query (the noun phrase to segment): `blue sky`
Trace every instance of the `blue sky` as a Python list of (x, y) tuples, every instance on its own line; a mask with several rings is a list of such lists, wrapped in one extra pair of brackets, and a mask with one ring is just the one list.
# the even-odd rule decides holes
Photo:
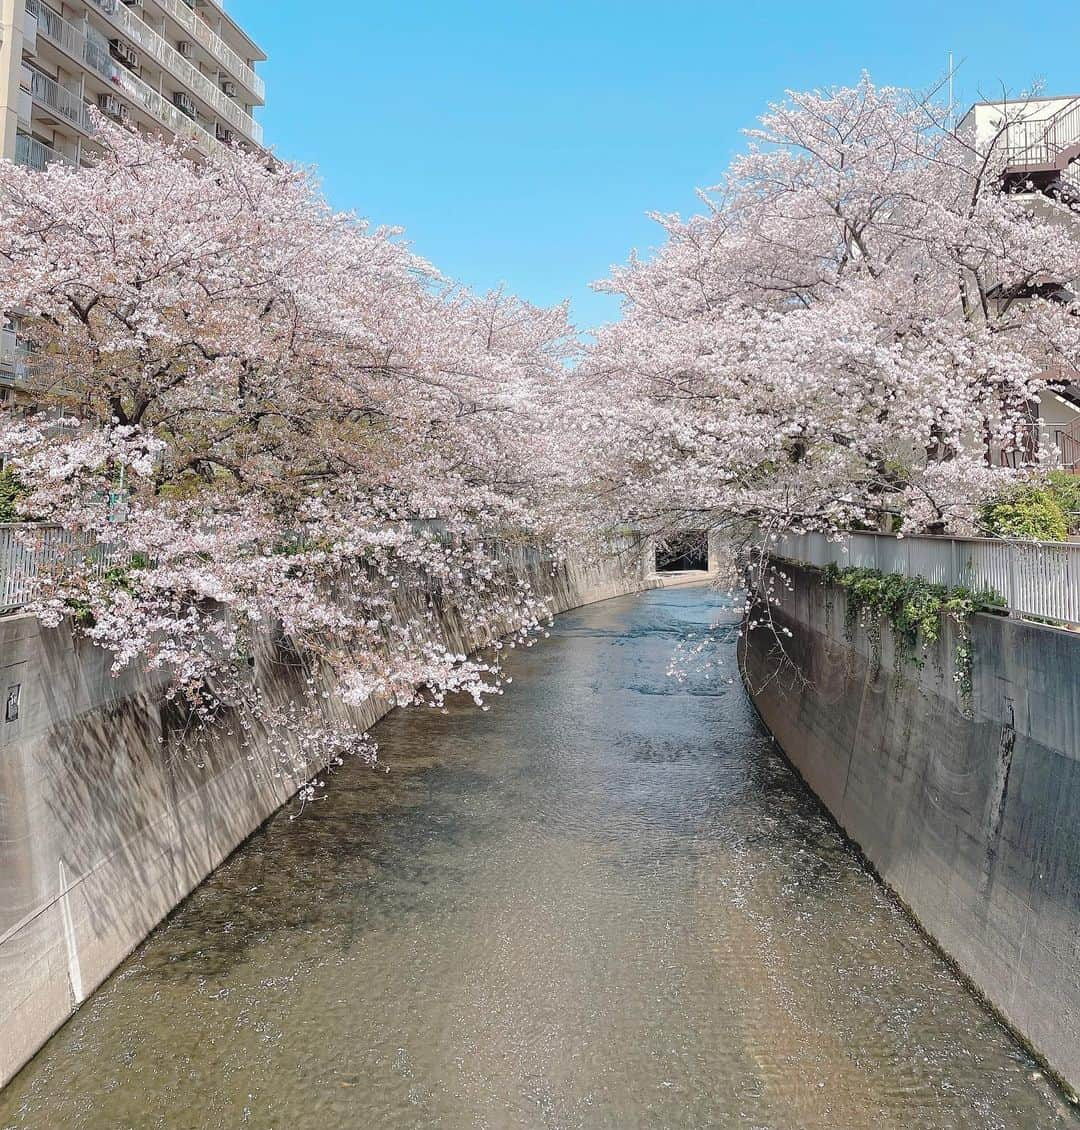
[(330, 201), (380, 222), (404, 226), (415, 249), (450, 276), (482, 290), (502, 282), (531, 301), (548, 304), (569, 296), (576, 321), (585, 329), (618, 316), (618, 302), (588, 287), (636, 247), (644, 252), (659, 241), (647, 211), (695, 211), (694, 187), (714, 184), (741, 141), (739, 131), (784, 90), (851, 83), (866, 68), (877, 82), (926, 87), (944, 73), (949, 49), (961, 64), (956, 83), (958, 100), (1018, 91), (1043, 78), (1050, 93), (1080, 93), (1080, 10), (1067, 3), (1042, 8), (1018, 3), (785, 3), (670, 0), (401, 0), (379, 3), (362, 0), (226, 0), (228, 8), (267, 51), (268, 106), (261, 114), (269, 141), (283, 157), (318, 166)]

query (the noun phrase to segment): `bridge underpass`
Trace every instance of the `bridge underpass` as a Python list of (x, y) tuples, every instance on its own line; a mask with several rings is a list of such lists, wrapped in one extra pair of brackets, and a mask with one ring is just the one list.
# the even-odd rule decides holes
[(724, 566), (727, 544), (718, 532), (703, 530), (682, 530), (663, 537), (647, 537), (642, 544), (642, 562), (645, 575), (660, 580), (665, 586), (695, 582), (717, 577)]

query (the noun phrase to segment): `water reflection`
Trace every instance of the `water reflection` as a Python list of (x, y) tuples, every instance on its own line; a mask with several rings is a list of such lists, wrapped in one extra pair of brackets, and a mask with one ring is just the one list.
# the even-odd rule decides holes
[(739, 688), (703, 674), (678, 687), (666, 673), (674, 643), (716, 616), (722, 598), (696, 586), (613, 601), (563, 617), (549, 642), (516, 658), (514, 687), (493, 711), (398, 712), (378, 727), (389, 776), (349, 766), (335, 774), (329, 795), (299, 820), (273, 819), (169, 920), (0, 1097), (0, 1127), (493, 1128), (860, 1127), (1053, 1127), (1077, 1124), (1025, 1054), (969, 995), (863, 867), (771, 747)]

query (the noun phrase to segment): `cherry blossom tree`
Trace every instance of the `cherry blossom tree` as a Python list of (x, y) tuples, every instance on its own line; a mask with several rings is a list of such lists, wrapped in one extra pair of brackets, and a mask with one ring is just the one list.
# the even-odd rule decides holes
[[(579, 436), (583, 504), (600, 520), (605, 511), (660, 535), (680, 528), (829, 531), (857, 526), (900, 531), (967, 532), (975, 528), (980, 505), (1009, 476), (1031, 474), (1047, 456), (1024, 445), (1050, 372), (1075, 371), (1080, 355), (1076, 304), (1041, 297), (1040, 282), (1080, 278), (1080, 244), (1064, 204), (1001, 191), (1010, 114), (1004, 114), (996, 137), (979, 145), (931, 100), (864, 80), (851, 88), (796, 94), (769, 108), (719, 187), (700, 194), (705, 211), (692, 219), (658, 215), (665, 242), (651, 258), (634, 257), (599, 287), (623, 297), (623, 317), (602, 331), (583, 366), (566, 422)], [(998, 467), (1000, 452), (1028, 451), (1018, 470)], [(604, 434), (602, 451), (589, 437)]]
[[(25, 516), (62, 526), (96, 552), (68, 555), (43, 575), (37, 610), (50, 625), (71, 617), (77, 630), (113, 652), (116, 671), (136, 662), (169, 671), (173, 688), (209, 714), (244, 685), (243, 668), (260, 632), (278, 631), (304, 662), (329, 668), (345, 702), (441, 700), (452, 690), (480, 697), (499, 688), (498, 661), (465, 658), (470, 648), (502, 633), (526, 640), (548, 616), (524, 569), (507, 561), (506, 545), (539, 543), (550, 531), (542, 504), (557, 477), (550, 417), (574, 342), (564, 308), (538, 309), (501, 292), (478, 296), (448, 284), (391, 231), (330, 210), (307, 171), (239, 153), (208, 165), (188, 161), (177, 146), (100, 121), (100, 157), (77, 173), (55, 164), (43, 173), (0, 162), (0, 307), (18, 312), (33, 348), (31, 395), (39, 411), (3, 414), (0, 444), (25, 491), (18, 502)], [(435, 605), (452, 611), (456, 631), (448, 633)]]
[[(592, 553), (622, 524), (661, 538), (682, 530), (833, 530), (858, 525), (902, 531), (971, 531), (983, 502), (1010, 477), (1037, 474), (1046, 455), (1025, 442), (1050, 373), (1076, 371), (1080, 350), (1075, 304), (1045, 281), (1080, 278), (1080, 249), (1061, 201), (1002, 192), (1009, 114), (990, 143), (965, 135), (932, 100), (862, 81), (852, 88), (792, 95), (769, 109), (719, 187), (702, 194), (701, 216), (657, 216), (665, 242), (652, 258), (633, 258), (601, 286), (623, 297), (623, 318), (600, 331), (581, 363), (565, 307), (541, 310), (500, 291), (478, 296), (448, 283), (391, 231), (330, 210), (308, 172), (240, 153), (206, 165), (185, 160), (179, 147), (100, 122), (101, 158), (77, 173), (55, 164), (42, 174), (0, 162), (0, 307), (18, 313), (33, 346), (33, 413), (5, 412), (0, 445), (21, 485), (24, 515), (60, 525), (95, 552), (68, 554), (43, 576), (37, 612), (51, 624), (70, 618), (78, 631), (111, 650), (117, 671), (137, 662), (168, 671), (174, 689), (211, 714), (223, 698), (243, 694), (245, 663), (260, 636), (276, 632), (306, 666), (328, 670), (345, 703), (435, 701), (460, 690), (479, 698), (500, 688), (498, 653), (466, 659), (475, 646), (502, 633), (527, 641), (548, 613), (533, 584), (544, 546)], [(1021, 452), (1011, 468), (997, 466), (1001, 452)]]

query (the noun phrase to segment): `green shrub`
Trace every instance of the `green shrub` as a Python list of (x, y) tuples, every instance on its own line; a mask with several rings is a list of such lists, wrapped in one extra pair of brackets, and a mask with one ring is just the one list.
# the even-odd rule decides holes
[(1069, 527), (1064, 510), (1049, 484), (1026, 484), (1012, 489), (1005, 495), (984, 507), (981, 513), (981, 524), (990, 536), (1042, 541), (1064, 541), (1068, 537)]
[(15, 522), (21, 520), (21, 515), (17, 512), (16, 505), (18, 498), (25, 493), (25, 489), (13, 471), (9, 467), (0, 471), (0, 522)]
[(1069, 534), (1080, 532), (1080, 476), (1061, 471), (1053, 471), (1047, 477), (1050, 491), (1062, 510), (1066, 520)]

